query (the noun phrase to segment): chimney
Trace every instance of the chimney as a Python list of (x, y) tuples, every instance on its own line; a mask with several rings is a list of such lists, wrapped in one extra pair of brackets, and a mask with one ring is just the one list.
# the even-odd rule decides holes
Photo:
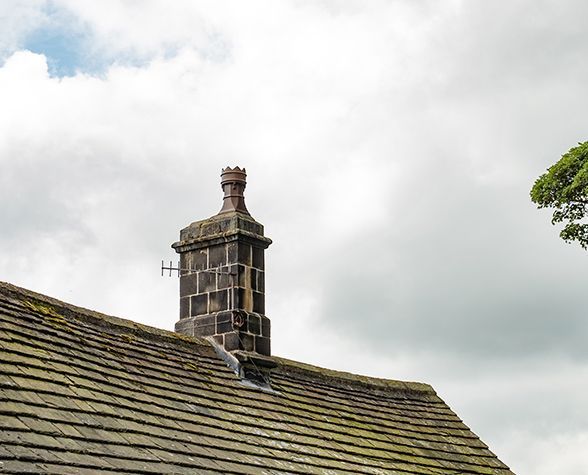
[(244, 192), (246, 185), (246, 169), (226, 167), (221, 174), (221, 186), (224, 192), (223, 205), (218, 214), (208, 219), (194, 222), (180, 231), (180, 240), (172, 245), (180, 257), (180, 318), (174, 327), (177, 332), (192, 336), (212, 337), (228, 352), (251, 352), (270, 357), (270, 320), (265, 316), (264, 273), (264, 250), (271, 244), (271, 240), (264, 236), (264, 227), (252, 218), (245, 205)]

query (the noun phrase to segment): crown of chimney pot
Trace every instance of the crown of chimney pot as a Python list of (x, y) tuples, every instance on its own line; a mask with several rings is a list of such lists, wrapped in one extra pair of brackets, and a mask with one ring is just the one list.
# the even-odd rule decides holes
[(271, 240), (264, 236), (264, 226), (254, 220), (246, 208), (243, 194), (246, 184), (246, 172), (244, 168), (226, 167), (221, 172), (221, 186), (224, 192), (223, 205), (218, 215), (193, 223), (180, 231), (180, 240), (172, 245), (180, 257), (180, 319), (175, 326), (177, 332), (193, 336), (209, 337), (239, 358), (239, 354), (270, 356), (270, 320), (265, 314), (265, 272), (264, 251), (271, 244)]

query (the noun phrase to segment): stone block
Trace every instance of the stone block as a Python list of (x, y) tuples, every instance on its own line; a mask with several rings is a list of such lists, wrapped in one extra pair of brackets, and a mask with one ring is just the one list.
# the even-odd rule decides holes
[(216, 334), (216, 320), (214, 315), (205, 315), (194, 319), (194, 334), (198, 336), (210, 336)]
[(185, 298), (180, 298), (180, 319), (186, 318), (190, 316), (190, 299), (187, 297), (183, 297)]
[(209, 313), (222, 311), (224, 310), (228, 310), (228, 290), (221, 290), (223, 291), (211, 292), (209, 295)]
[(208, 259), (209, 268), (214, 269), (227, 263), (226, 256), (226, 248), (224, 244), (223, 245), (213, 246), (208, 249), (209, 254)]
[(229, 272), (234, 275), (235, 282), (235, 286), (245, 287), (249, 286), (250, 279), (250, 275), (249, 268), (243, 265), (239, 264), (233, 264), (229, 266)]
[(213, 234), (224, 233), (230, 230), (234, 227), (231, 218), (222, 217), (219, 219), (217, 219), (215, 224), (209, 229), (209, 234)]
[(270, 337), (271, 329), (271, 323), (269, 318), (265, 316), (260, 316), (261, 320), (261, 324), (262, 330), (261, 332), (262, 336), (269, 338)]
[(180, 333), (185, 335), (194, 336), (194, 334), (193, 327), (194, 327), (192, 319), (186, 318), (188, 319), (182, 319), (175, 323), (175, 332)]
[(198, 289), (199, 293), (202, 293), (214, 291), (217, 289), (216, 282), (216, 274), (211, 272), (200, 272), (196, 275), (198, 275)]
[(252, 291), (249, 289), (240, 287), (237, 289), (237, 298), (235, 301), (235, 307), (249, 312), (253, 312), (253, 306)]
[(229, 309), (232, 310), (239, 309), (239, 287), (234, 287), (236, 288), (232, 288), (228, 289), (229, 295)]
[(255, 339), (256, 337), (250, 334), (241, 332), (237, 335), (239, 335), (240, 341), (240, 349), (247, 351), (255, 351)]
[(260, 354), (268, 356), (270, 356), (271, 352), (271, 349), (270, 338), (268, 338), (260, 336), (256, 336), (255, 339), (255, 351)]
[(198, 292), (197, 283), (198, 285), (198, 274), (196, 273), (188, 274), (180, 277), (180, 296), (184, 297), (185, 296), (197, 294)]
[(253, 312), (259, 313), (261, 314), (265, 314), (265, 297), (263, 293), (253, 291), (252, 293), (253, 305)]
[(219, 269), (220, 274), (217, 275), (217, 290), (225, 289), (231, 287), (232, 281), (237, 277), (233, 278), (230, 274), (230, 266), (224, 266)]
[(190, 259), (189, 260), (190, 253), (183, 253), (181, 254), (180, 255), (180, 268), (188, 268)]
[(261, 248), (254, 246), (252, 248), (252, 266), (258, 269), (263, 270), (264, 270), (264, 250)]
[(208, 294), (201, 294), (190, 297), (190, 315), (193, 316), (207, 314), (208, 312)]
[(182, 265), (182, 268), (187, 268), (193, 270), (202, 270), (208, 268), (208, 253), (206, 248), (201, 250), (195, 250), (188, 253), (189, 258), (188, 259), (187, 265)]
[(225, 350), (229, 351), (233, 351), (241, 349), (241, 345), (238, 332), (232, 331), (224, 334), (224, 346)]
[(238, 275), (237, 277), (238, 287), (251, 288), (251, 267), (242, 265), (238, 265)]
[(216, 333), (220, 334), (229, 332), (233, 330), (232, 317), (232, 312), (219, 312), (216, 316)]
[(260, 335), (261, 333), (261, 321), (259, 316), (254, 314), (249, 314), (247, 318), (247, 329), (243, 330), (256, 335)]
[(252, 262), (251, 249), (252, 246), (249, 244), (241, 242), (238, 242), (238, 263), (248, 265), (246, 266), (251, 266)]
[(237, 263), (238, 261), (238, 241), (235, 241), (227, 243), (227, 262), (228, 264)]
[(265, 292), (265, 272), (263, 271), (257, 271), (257, 283), (256, 290), (263, 293)]
[(249, 286), (254, 290), (258, 290), (257, 287), (257, 278), (258, 270), (257, 270), (253, 268), (249, 268), (250, 276), (250, 284)]

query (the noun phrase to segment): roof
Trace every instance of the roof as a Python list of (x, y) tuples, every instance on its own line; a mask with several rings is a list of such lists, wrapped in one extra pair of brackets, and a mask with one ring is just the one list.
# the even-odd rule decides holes
[(16, 473), (104, 474), (108, 473), (177, 474), (408, 474), (431, 475), (454, 474), (513, 474), (438, 396), (429, 385), (371, 378), (328, 370), (275, 357), (278, 366), (271, 373), (272, 390), (264, 390), (241, 380), (226, 364), (207, 340), (184, 336), (79, 308), (11, 285), (0, 283), (0, 471)]

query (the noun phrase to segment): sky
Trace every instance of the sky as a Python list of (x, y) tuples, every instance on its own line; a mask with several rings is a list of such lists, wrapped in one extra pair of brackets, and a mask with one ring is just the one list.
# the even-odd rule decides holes
[(178, 260), (170, 245), (179, 239), (179, 229), (217, 213), (222, 203), (219, 175), (225, 165), (247, 167), (246, 206), (274, 241), (266, 253), (266, 310), (272, 321), (272, 353), (328, 368), (387, 378), (427, 382), (517, 475), (588, 475), (588, 285), (588, 252), (560, 240), (547, 210), (537, 210), (528, 197), (533, 182), (569, 148), (588, 139), (585, 112), (588, 108), (588, 3), (581, 1), (511, 0), (263, 1), (2, 0), (0, 8), (0, 279), (88, 308), (170, 330), (178, 317), (178, 279), (160, 276), (161, 260)]

